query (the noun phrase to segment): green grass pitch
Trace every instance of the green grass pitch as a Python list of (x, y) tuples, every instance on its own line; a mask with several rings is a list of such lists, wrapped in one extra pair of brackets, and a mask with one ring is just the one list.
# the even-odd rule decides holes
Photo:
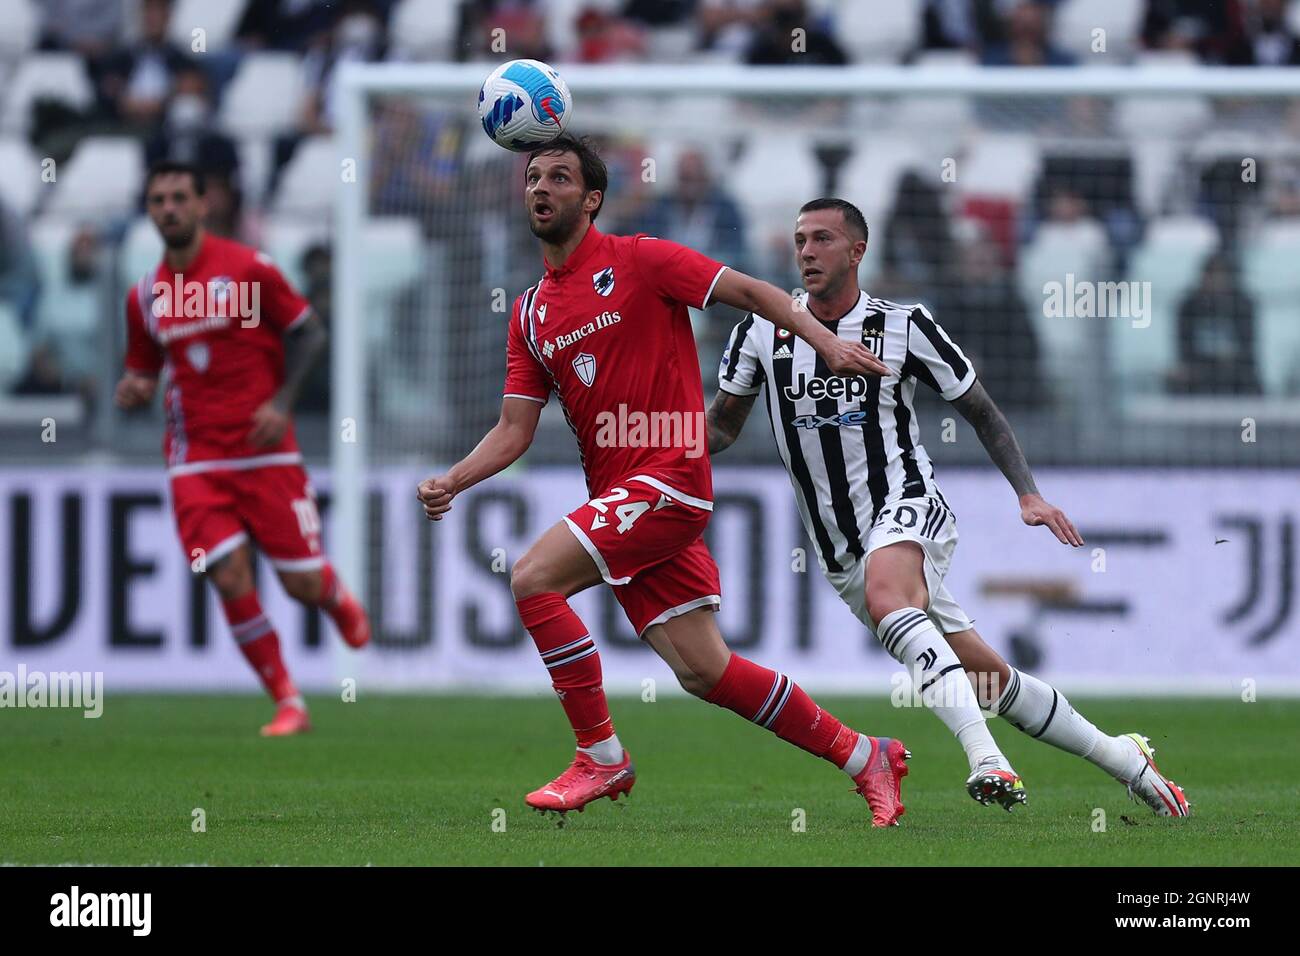
[[(0, 710), (0, 864), (427, 864), (590, 865), (601, 864), (876, 865), (1200, 865), (1300, 863), (1300, 747), (1300, 701), (1079, 700), (1082, 711), (1110, 732), (1140, 730), (1150, 736), (1163, 770), (1186, 788), (1196, 816), (1184, 821), (1158, 819), (1097, 769), (995, 722), (994, 733), (1027, 782), (1029, 803), (1012, 814), (975, 804), (964, 794), (965, 758), (940, 722), (920, 710), (895, 710), (882, 699), (827, 698), (822, 704), (862, 731), (901, 737), (915, 754), (903, 789), (907, 812), (900, 829), (870, 829), (867, 808), (840, 772), (728, 713), (689, 698), (611, 701), (617, 728), (637, 763), (638, 782), (629, 803), (601, 800), (560, 826), (523, 807), (522, 794), (552, 777), (571, 759), (571, 740), (561, 710), (549, 695), (530, 698), (364, 696), (352, 704), (322, 697), (311, 700), (315, 732), (300, 738), (265, 740), (255, 732), (271, 714), (268, 702), (253, 696), (109, 696), (100, 720), (83, 719), (78, 711)], [(196, 807), (206, 814), (206, 833), (191, 829)], [(1106, 832), (1094, 832), (1094, 808), (1105, 810)]]

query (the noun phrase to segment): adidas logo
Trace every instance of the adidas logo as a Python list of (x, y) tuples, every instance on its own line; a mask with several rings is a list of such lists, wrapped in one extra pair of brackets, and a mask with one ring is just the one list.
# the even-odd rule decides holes
[(776, 350), (773, 356), (774, 359), (792, 359), (793, 356), (791, 348), (787, 345), (783, 345)]

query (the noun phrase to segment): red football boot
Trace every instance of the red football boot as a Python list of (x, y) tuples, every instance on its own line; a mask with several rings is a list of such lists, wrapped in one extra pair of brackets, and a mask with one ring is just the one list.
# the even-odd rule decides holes
[(629, 794), (635, 782), (635, 767), (625, 749), (622, 762), (615, 765), (601, 765), (579, 750), (571, 766), (549, 783), (527, 795), (525, 799), (527, 805), (541, 811), (553, 810), (563, 813), (572, 810), (582, 811), (586, 804), (606, 796), (616, 801), (620, 794)]
[(905, 809), (901, 801), (901, 781), (910, 771), (905, 761), (912, 755), (900, 741), (895, 739), (870, 737), (872, 745), (872, 753), (863, 770), (853, 778), (857, 792), (865, 797), (872, 811), (874, 827), (898, 826)]
[(351, 648), (360, 649), (370, 642), (371, 635), (370, 623), (364, 609), (348, 589), (339, 584), (339, 595), (334, 607), (327, 610), (344, 640)]
[(306, 710), (299, 706), (292, 704), (286, 703), (279, 706), (273, 720), (261, 728), (261, 736), (285, 736), (303, 733), (310, 731), (311, 727)]

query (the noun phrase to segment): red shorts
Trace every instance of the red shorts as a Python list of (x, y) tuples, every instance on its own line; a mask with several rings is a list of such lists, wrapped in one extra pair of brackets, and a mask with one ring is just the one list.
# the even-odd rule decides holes
[(306, 571), (322, 568), (325, 559), (321, 548), (321, 522), (312, 488), (304, 469), (297, 464), (268, 466), (244, 470), (222, 469), (172, 476), (171, 481), (172, 504), (179, 534), (191, 563), (201, 549), (208, 567), (252, 538), (277, 570)]
[(639, 636), (652, 626), (702, 606), (715, 610), (721, 605), (719, 572), (702, 536), (712, 512), (687, 501), (665, 484), (640, 476), (620, 482), (568, 514), (565, 522), (596, 563)]

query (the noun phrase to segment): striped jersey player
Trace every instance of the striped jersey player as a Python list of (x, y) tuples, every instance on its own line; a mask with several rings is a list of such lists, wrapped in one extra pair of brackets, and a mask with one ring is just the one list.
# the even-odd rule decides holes
[[(867, 346), (888, 368), (886, 376), (836, 375), (814, 352), (756, 311), (736, 325), (722, 358), (718, 394), (709, 411), (710, 451), (719, 452), (735, 440), (758, 395), (763, 392), (779, 453), (789, 474), (799, 512), (827, 579), (888, 652), (909, 669), (925, 703), (950, 728), (965, 750), (971, 767), (966, 789), (978, 802), (1011, 808), (1025, 799), (1025, 787), (988, 730), (979, 705), (984, 704), (1028, 734), (1092, 761), (1122, 782), (1159, 814), (1178, 817), (1188, 813), (1184, 793), (1157, 772), (1145, 737), (1103, 735), (1052, 686), (1010, 666), (983, 641), (943, 582), (958, 540), (955, 514), (936, 483), (933, 466), (922, 444), (913, 398), (918, 385), (934, 390), (963, 414), (1016, 492), (1025, 524), (1048, 526), (1063, 544), (1080, 547), (1083, 539), (1063, 512), (1043, 500), (1008, 422), (983, 387), (970, 360), (923, 305), (895, 303), (870, 296), (857, 286), (857, 269), (866, 249), (867, 226), (859, 210), (842, 199), (819, 199), (801, 208), (794, 235), (795, 255), (806, 290), (798, 300), (830, 333)], [(970, 672), (984, 699), (973, 694), (965, 672)]]
[(838, 371), (850, 375), (879, 374), (886, 369), (861, 343), (839, 339), (795, 307), (789, 295), (665, 238), (606, 235), (593, 226), (609, 182), (604, 162), (586, 142), (565, 135), (530, 154), (523, 193), (531, 230), (541, 241), (546, 273), (515, 304), (508, 332), (507, 365), (500, 421), (468, 456), (441, 475), (421, 482), (417, 493), (429, 518), (441, 520), (456, 494), (515, 462), (533, 440), (541, 408), (554, 394), (577, 438), (589, 499), (568, 511), (514, 565), (510, 582), (522, 623), (534, 641), (577, 740), (577, 754), (569, 768), (525, 798), (536, 810), (565, 812), (630, 791), (636, 777), (631, 760), (614, 730), (603, 688), (599, 653), (591, 636), (568, 602), (569, 596), (605, 581), (611, 587), (638, 635), (665, 659), (687, 691), (739, 714), (847, 772), (872, 809), (874, 826), (893, 825), (902, 813), (899, 791), (906, 751), (899, 741), (859, 734), (822, 709), (789, 678), (728, 651), (713, 617), (721, 601), (718, 570), (702, 536), (713, 508), (702, 387), (688, 307), (703, 308), (716, 301), (766, 313)]

